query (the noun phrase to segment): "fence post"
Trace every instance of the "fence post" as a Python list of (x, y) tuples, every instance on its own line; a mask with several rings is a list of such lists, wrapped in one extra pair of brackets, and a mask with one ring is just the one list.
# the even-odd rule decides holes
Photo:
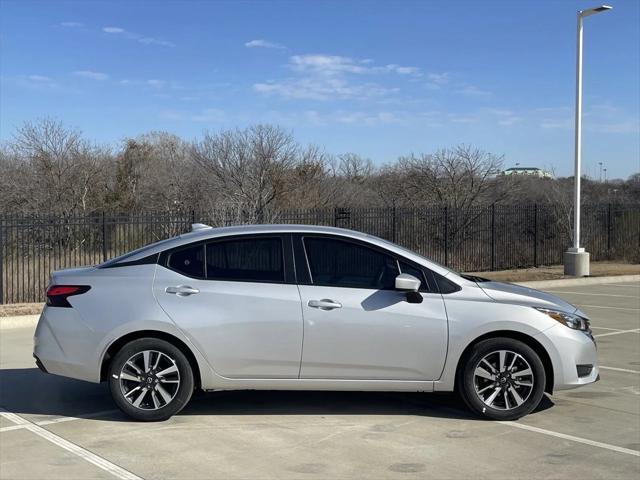
[(611, 203), (608, 204), (607, 225), (607, 259), (611, 260), (611, 253), (610, 249), (611, 249), (612, 220)]
[(536, 202), (534, 205), (534, 254), (533, 259), (534, 267), (538, 268), (538, 205)]
[(3, 283), (4, 275), (4, 259), (3, 255), (4, 247), (4, 229), (3, 227), (4, 219), (0, 219), (0, 305), (4, 303), (4, 281)]
[(495, 203), (492, 203), (491, 208), (491, 265), (490, 270), (495, 272)]
[(444, 263), (447, 267), (449, 263), (448, 246), (448, 206), (444, 206), (444, 241), (445, 259)]
[(334, 219), (333, 226), (336, 227), (338, 226), (338, 207), (334, 207)]
[(395, 204), (392, 208), (392, 242), (397, 243), (397, 235), (396, 231), (397, 227), (396, 208)]
[(195, 209), (192, 209), (191, 212), (191, 224), (195, 224), (196, 222), (196, 220)]
[(103, 261), (104, 263), (107, 259), (107, 245), (106, 226), (106, 222), (105, 213), (103, 210), (102, 215), (102, 244)]

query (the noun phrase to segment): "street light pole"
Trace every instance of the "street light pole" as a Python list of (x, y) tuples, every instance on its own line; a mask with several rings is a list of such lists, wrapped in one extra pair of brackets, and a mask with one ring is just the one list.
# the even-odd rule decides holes
[(574, 215), (573, 246), (565, 253), (564, 274), (578, 276), (589, 276), (589, 254), (580, 245), (581, 167), (582, 101), (582, 60), (583, 38), (583, 19), (588, 16), (606, 11), (613, 8), (607, 5), (588, 9), (577, 12), (576, 82), (575, 131), (575, 139), (574, 149), (575, 153), (574, 190)]
[(599, 180), (601, 184), (602, 182), (602, 174), (603, 162), (599, 162), (600, 171), (599, 176)]

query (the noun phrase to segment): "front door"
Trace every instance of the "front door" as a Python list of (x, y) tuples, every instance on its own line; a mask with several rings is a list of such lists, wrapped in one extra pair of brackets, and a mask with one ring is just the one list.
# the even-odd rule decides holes
[(424, 286), (427, 280), (421, 271), (379, 248), (337, 237), (317, 236), (306, 236), (297, 239), (297, 247), (305, 252), (296, 258), (305, 258), (310, 277), (307, 285), (299, 285), (304, 321), (304, 342), (300, 378), (350, 379), (373, 380), (377, 379), (429, 381), (438, 379), (444, 366), (448, 339), (446, 314), (442, 295), (422, 291), (423, 303), (407, 303), (405, 293), (394, 290), (395, 278), (401, 271), (420, 276)]
[(178, 248), (163, 255), (154, 280), (154, 294), (163, 309), (205, 355), (218, 375), (231, 378), (298, 378), (302, 346), (302, 319), (298, 289), (293, 280), (292, 267), (285, 268), (285, 247), (291, 242), (284, 242), (280, 236), (246, 236), (229, 239), (219, 239)]

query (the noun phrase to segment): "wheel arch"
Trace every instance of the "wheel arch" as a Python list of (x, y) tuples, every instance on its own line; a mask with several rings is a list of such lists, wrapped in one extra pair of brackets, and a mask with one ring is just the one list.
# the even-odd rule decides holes
[(467, 346), (460, 357), (456, 366), (456, 376), (455, 389), (458, 389), (458, 382), (462, 367), (466, 361), (474, 345), (482, 341), (493, 338), (509, 338), (521, 341), (533, 349), (540, 358), (544, 367), (546, 380), (545, 383), (545, 392), (553, 394), (554, 376), (553, 364), (547, 351), (543, 345), (533, 337), (527, 334), (521, 332), (510, 330), (499, 330), (486, 333), (476, 338), (471, 342)]
[(100, 373), (100, 381), (102, 382), (107, 380), (109, 366), (111, 361), (116, 354), (123, 346), (132, 341), (142, 338), (154, 338), (166, 341), (170, 343), (182, 351), (188, 360), (193, 372), (195, 385), (196, 389), (201, 387), (201, 374), (198, 362), (191, 349), (187, 346), (185, 342), (170, 333), (156, 330), (140, 330), (125, 334), (111, 343), (107, 349), (102, 359)]

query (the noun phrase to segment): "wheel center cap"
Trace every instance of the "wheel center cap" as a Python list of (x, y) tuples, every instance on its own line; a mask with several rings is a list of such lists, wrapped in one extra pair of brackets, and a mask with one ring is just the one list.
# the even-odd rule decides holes
[(147, 383), (152, 383), (153, 381), (152, 377), (147, 377)]
[(506, 382), (506, 378), (505, 377), (501, 377), (500, 379), (500, 383), (504, 384)]

